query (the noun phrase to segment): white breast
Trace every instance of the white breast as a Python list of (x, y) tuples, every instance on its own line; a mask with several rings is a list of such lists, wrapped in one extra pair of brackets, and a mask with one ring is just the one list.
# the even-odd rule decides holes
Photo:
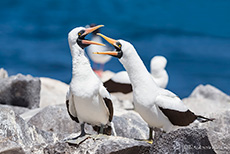
[(109, 116), (107, 111), (103, 103), (103, 99), (98, 95), (96, 95), (92, 97), (87, 97), (83, 98), (75, 96), (74, 97), (74, 103), (77, 114), (77, 116), (80, 122), (84, 122), (96, 125), (104, 124), (105, 125), (108, 121)]

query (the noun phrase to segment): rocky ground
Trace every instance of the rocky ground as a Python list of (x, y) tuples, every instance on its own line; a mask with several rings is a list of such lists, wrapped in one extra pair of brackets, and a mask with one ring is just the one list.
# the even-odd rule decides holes
[[(75, 144), (68, 144), (63, 140), (71, 136), (75, 136), (79, 134), (80, 126), (71, 120), (67, 112), (65, 104), (65, 94), (69, 86), (59, 81), (47, 78), (35, 78), (29, 75), (25, 76), (20, 74), (8, 77), (6, 70), (0, 69), (0, 153), (7, 153), (5, 154), (17, 153), (21, 154), (28, 153), (80, 153), (123, 153), (127, 154), (140, 153), (205, 153), (230, 153), (230, 97), (214, 87), (210, 85), (198, 85), (189, 97), (182, 99), (194, 113), (217, 119), (214, 122), (202, 123), (195, 122), (187, 127), (170, 132), (155, 136), (153, 144), (150, 144), (144, 141), (140, 141), (135, 139), (146, 139), (148, 135), (148, 129), (147, 125), (135, 111), (126, 109), (132, 109), (132, 103), (128, 100), (118, 98), (118, 95), (112, 95), (115, 111), (113, 121), (114, 126), (117, 136), (104, 137), (96, 139), (90, 138), (86, 140), (79, 145)], [(87, 124), (86, 129), (87, 133), (95, 134), (91, 126)]]

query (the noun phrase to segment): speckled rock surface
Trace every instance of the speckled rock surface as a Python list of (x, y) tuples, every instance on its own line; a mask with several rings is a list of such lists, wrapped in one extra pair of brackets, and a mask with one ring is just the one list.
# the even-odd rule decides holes
[(7, 78), (0, 79), (0, 104), (6, 104), (15, 106), (19, 106), (26, 107), (30, 109), (39, 107), (40, 99), (40, 82), (39, 78), (35, 78), (29, 75), (26, 76), (19, 74), (18, 75), (9, 77)]

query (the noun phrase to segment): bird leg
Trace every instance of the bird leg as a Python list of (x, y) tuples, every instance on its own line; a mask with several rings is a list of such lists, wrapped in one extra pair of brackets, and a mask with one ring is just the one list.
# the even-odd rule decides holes
[(153, 133), (153, 128), (151, 127), (149, 127), (149, 139), (147, 140), (153, 140), (152, 133), (153, 135), (152, 131)]
[(99, 134), (103, 134), (104, 127), (101, 123), (101, 125)]
[(83, 123), (79, 126), (81, 126), (81, 134), (79, 136), (72, 138), (68, 139), (71, 140), (75, 140), (79, 138), (80, 137), (82, 137), (86, 135), (84, 128), (85, 123)]
[(85, 133), (84, 127), (85, 123), (82, 123), (81, 126), (81, 132), (79, 136), (73, 138), (67, 139), (65, 141), (70, 144), (78, 144), (79, 145), (80, 144), (88, 138), (91, 137)]
[(147, 141), (148, 143), (152, 144), (153, 142), (153, 140), (152, 133), (153, 135), (152, 131), (153, 133), (153, 128), (151, 127), (149, 127), (149, 137)]
[(110, 136), (104, 135), (104, 125), (101, 124), (100, 131), (99, 129), (99, 134), (97, 135), (93, 135), (89, 136), (97, 140), (98, 139), (105, 139), (109, 137)]
[(153, 135), (152, 131), (153, 133), (153, 128), (151, 127), (149, 127), (149, 138), (147, 139), (134, 139), (140, 141), (144, 141), (150, 144), (154, 143), (153, 142), (153, 140), (152, 133)]
[(81, 134), (78, 136), (81, 137), (86, 135), (84, 128), (85, 124), (85, 123), (82, 123), (81, 126)]

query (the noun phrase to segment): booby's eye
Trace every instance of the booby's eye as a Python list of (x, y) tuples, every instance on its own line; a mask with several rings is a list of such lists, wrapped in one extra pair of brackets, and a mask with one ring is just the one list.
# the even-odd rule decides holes
[(120, 50), (122, 46), (120, 42), (117, 42), (116, 44), (119, 48)]
[(84, 37), (81, 35), (86, 31), (82, 30), (78, 32), (78, 36), (80, 37)]

